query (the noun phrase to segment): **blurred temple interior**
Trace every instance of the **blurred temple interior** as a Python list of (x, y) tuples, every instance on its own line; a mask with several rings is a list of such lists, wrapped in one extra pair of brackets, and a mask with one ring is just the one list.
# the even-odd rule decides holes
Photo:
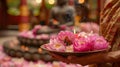
[[(98, 27), (100, 20), (100, 12), (102, 9), (105, 2), (106, 1), (98, 0), (69, 0), (67, 1), (68, 9), (66, 9), (66, 12), (62, 12), (67, 16), (65, 16), (61, 18), (62, 14), (55, 14), (53, 16), (53, 7), (57, 6), (57, 0), (0, 0), (0, 28), (1, 32), (0, 35), (14, 35), (19, 31), (24, 30), (28, 30), (32, 29), (35, 25), (49, 25), (54, 24), (53, 21), (53, 20), (59, 22), (56, 24), (64, 23), (71, 22), (73, 25), (76, 24), (75, 22), (81, 23), (81, 29), (82, 27), (84, 28), (87, 23), (88, 27), (88, 28), (93, 26), (88, 22), (93, 23), (95, 23), (92, 25)], [(73, 15), (74, 13), (73, 17), (72, 14), (69, 10), (69, 6), (70, 8), (70, 10), (73, 11)], [(55, 11), (59, 11), (59, 9), (55, 9)], [(8, 32), (10, 31), (14, 31), (12, 32)], [(60, 10), (62, 11), (61, 7)], [(98, 32), (98, 31), (99, 30), (95, 31)], [(74, 18), (76, 17), (77, 19)], [(69, 23), (67, 24), (70, 25)], [(72, 10), (71, 8), (72, 6)], [(89, 31), (91, 31), (90, 29)], [(42, 21), (43, 20), (45, 21)], [(15, 34), (14, 32), (15, 31)]]
[[(28, 17), (27, 15), (25, 23), (27, 23), (31, 24), (30, 27), (33, 25), (38, 24), (40, 24), (40, 20), (39, 15), (43, 13), (40, 12), (41, 8), (42, 10), (45, 9), (45, 12), (48, 13), (46, 19), (47, 23), (46, 21), (47, 24), (50, 23), (50, 19), (51, 21), (50, 17), (51, 13), (50, 15), (51, 12), (50, 12), (55, 5), (56, 7), (57, 2), (56, 4), (56, 0), (45, 0), (44, 5), (45, 6), (42, 6), (43, 2), (42, 4), (42, 0), (14, 0), (16, 1), (12, 0), (0, 0), (0, 20), (1, 18), (0, 23), (0, 29), (17, 29), (19, 28), (19, 24), (23, 22), (21, 21), (22, 17), (21, 14), (22, 10), (24, 14), (28, 14)], [(68, 3), (67, 4), (75, 9), (76, 16), (77, 14), (81, 19), (80, 18), (79, 22), (94, 22), (98, 24), (99, 24), (99, 17), (101, 9), (103, 6), (105, 2), (102, 2), (102, 0), (91, 0), (93, 1), (89, 0), (68, 0)], [(26, 6), (22, 8), (21, 8), (22, 6)], [(69, 17), (70, 16), (66, 17), (69, 18)]]
[[(79, 64), (71, 64), (73, 63), (68, 64), (61, 61), (60, 61), (53, 59), (49, 53), (41, 49), (41, 45), (51, 42), (52, 37), (54, 39), (60, 31), (69, 31), (75, 34), (77, 33), (84, 32), (86, 32), (83, 34), (79, 34), (85, 36), (87, 35), (85, 33), (96, 34), (94, 35), (99, 34), (100, 24), (100, 14), (104, 7), (106, 3), (108, 3), (109, 0), (0, 0), (0, 56), (0, 67), (94, 67), (94, 65), (89, 65), (83, 66)], [(69, 39), (69, 37), (66, 37), (64, 42), (67, 42), (67, 45), (71, 43)], [(68, 51), (71, 51), (71, 48), (68, 48)], [(58, 45), (54, 47), (60, 47), (58, 43)], [(63, 49), (59, 48), (58, 49), (58, 50)]]

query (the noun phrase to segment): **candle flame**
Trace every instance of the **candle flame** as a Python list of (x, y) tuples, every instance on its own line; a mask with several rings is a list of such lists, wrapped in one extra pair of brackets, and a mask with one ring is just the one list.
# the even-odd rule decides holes
[(76, 29), (72, 30), (74, 31), (74, 34), (76, 34)]

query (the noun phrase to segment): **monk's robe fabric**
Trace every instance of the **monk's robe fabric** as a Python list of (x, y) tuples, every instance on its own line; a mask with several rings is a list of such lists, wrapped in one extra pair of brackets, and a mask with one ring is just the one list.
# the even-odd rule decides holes
[[(119, 50), (120, 46), (120, 0), (110, 0), (105, 6), (101, 13), (100, 24), (100, 35), (104, 36), (104, 38), (108, 41), (110, 46), (111, 46), (111, 49), (108, 51), (114, 51)], [(115, 62), (117, 63), (109, 63), (109, 67), (120, 67), (120, 62)], [(108, 67), (104, 65), (106, 65), (107, 64), (103, 64), (103, 65), (99, 67)]]

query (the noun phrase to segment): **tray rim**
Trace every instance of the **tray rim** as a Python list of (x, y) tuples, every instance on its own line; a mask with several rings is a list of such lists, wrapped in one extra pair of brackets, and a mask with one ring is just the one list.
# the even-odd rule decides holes
[(96, 50), (92, 51), (78, 52), (64, 52), (60, 51), (62, 52), (58, 51), (46, 49), (44, 46), (46, 45), (42, 45), (39, 47), (42, 47), (40, 48), (49, 52), (53, 52), (66, 54), (85, 54), (90, 53), (94, 53), (106, 51), (109, 49)]

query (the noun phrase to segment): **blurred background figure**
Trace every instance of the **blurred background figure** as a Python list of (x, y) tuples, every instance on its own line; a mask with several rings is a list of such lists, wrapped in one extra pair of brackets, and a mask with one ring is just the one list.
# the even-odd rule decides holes
[(79, 4), (75, 6), (76, 12), (79, 17), (80, 15), (80, 22), (85, 22), (90, 21), (88, 16), (89, 14), (89, 10), (87, 6), (82, 4)]
[(53, 20), (50, 22), (54, 22), (52, 21), (55, 20), (59, 23), (57, 24), (69, 24), (67, 23), (73, 24), (74, 20), (75, 12), (75, 8), (72, 6), (68, 5), (68, 0), (57, 0), (57, 2), (55, 6), (51, 9), (51, 15), (50, 19)]

